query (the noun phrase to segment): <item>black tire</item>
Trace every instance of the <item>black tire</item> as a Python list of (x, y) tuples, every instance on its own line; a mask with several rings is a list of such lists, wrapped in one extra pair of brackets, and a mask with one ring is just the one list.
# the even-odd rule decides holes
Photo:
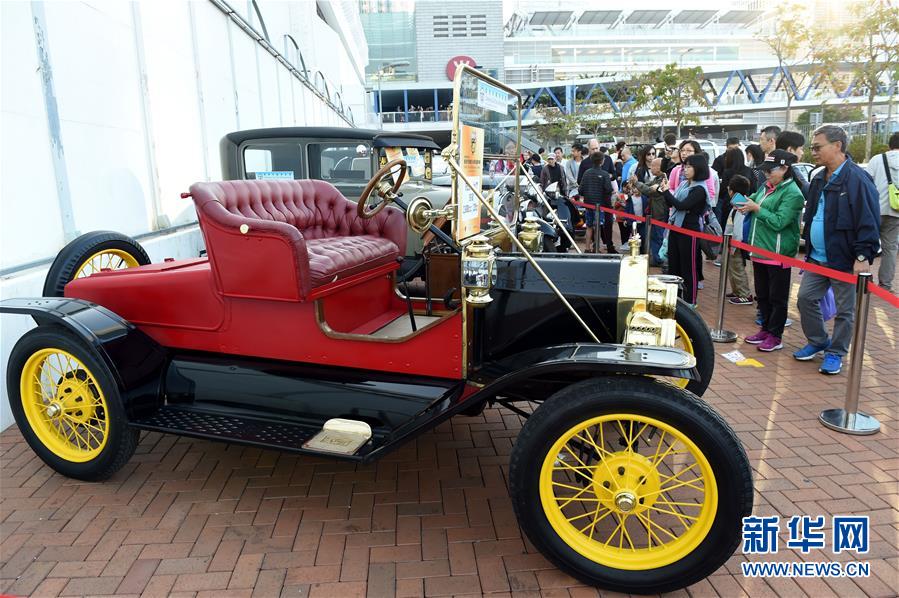
[[(742, 446), (732, 429), (705, 403), (690, 393), (650, 378), (622, 376), (590, 379), (562, 389), (542, 404), (527, 421), (518, 437), (511, 456), (510, 475), (510, 493), (519, 523), (531, 542), (550, 560), (562, 570), (586, 583), (608, 590), (625, 593), (652, 594), (676, 590), (700, 581), (719, 568), (734, 552), (741, 542), (742, 518), (751, 514), (753, 502), (752, 470)], [(630, 414), (653, 418), (679, 430), (696, 445), (709, 462), (717, 485), (717, 505), (710, 528), (696, 547), (677, 560), (663, 566), (637, 570), (611, 567), (592, 560), (573, 549), (557, 532), (546, 515), (540, 493), (541, 471), (548, 453), (565, 432), (592, 418), (612, 414)], [(599, 460), (592, 474), (594, 481), (601, 472)]]
[(65, 285), (72, 280), (85, 264), (89, 257), (103, 251), (118, 251), (125, 252), (140, 265), (146, 265), (150, 263), (150, 259), (146, 252), (137, 241), (125, 235), (111, 231), (94, 231), (80, 236), (64, 247), (58, 254), (47, 275), (43, 289), (43, 297), (63, 297)]
[(697, 364), (697, 368), (701, 377), (701, 380), (690, 380), (685, 388), (700, 398), (705, 393), (713, 376), (715, 365), (715, 351), (708, 327), (700, 315), (686, 302), (678, 298), (675, 317), (677, 323), (683, 330), (689, 338)]
[[(26, 333), (12, 349), (7, 372), (7, 388), (11, 409), (17, 424), (26, 441), (38, 456), (54, 470), (68, 477), (88, 481), (96, 481), (108, 478), (121, 468), (134, 454), (140, 435), (138, 430), (129, 426), (119, 391), (110, 370), (91, 348), (66, 329), (55, 326), (41, 326)], [(46, 446), (34, 431), (25, 413), (20, 386), (20, 379), (28, 359), (37, 352), (48, 348), (60, 349), (71, 354), (89, 370), (104, 396), (106, 404), (105, 420), (107, 424), (106, 443), (100, 452), (89, 461), (78, 462), (65, 459)]]

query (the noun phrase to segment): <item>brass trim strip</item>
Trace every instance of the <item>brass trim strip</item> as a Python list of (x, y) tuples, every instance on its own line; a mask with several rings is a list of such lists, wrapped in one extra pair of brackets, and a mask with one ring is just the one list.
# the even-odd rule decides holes
[[(426, 331), (439, 325), (456, 314), (460, 309), (451, 312), (447, 312), (438, 319), (405, 336), (395, 338), (373, 337), (371, 335), (336, 332), (325, 322), (324, 306), (321, 300), (314, 301), (316, 322), (324, 335), (330, 338), (341, 340), (351, 340), (382, 343), (402, 343)], [(401, 317), (408, 317), (405, 311)]]
[(456, 161), (454, 157), (450, 157), (447, 162), (455, 172), (456, 176), (462, 180), (471, 190), (487, 210), (490, 215), (509, 236), (512, 241), (525, 256), (529, 262), (579, 323), (593, 340), (597, 343), (601, 342), (547, 275), (534, 259), (527, 249), (513, 233), (489, 203), (485, 199), (463, 172), (460, 166)]

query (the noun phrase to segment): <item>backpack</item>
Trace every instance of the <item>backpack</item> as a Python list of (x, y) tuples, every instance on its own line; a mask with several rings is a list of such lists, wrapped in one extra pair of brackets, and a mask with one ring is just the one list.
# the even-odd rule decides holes
[(886, 153), (881, 154), (884, 165), (885, 174), (886, 174), (890, 208), (894, 210), (899, 210), (899, 187), (892, 181), (891, 172)]

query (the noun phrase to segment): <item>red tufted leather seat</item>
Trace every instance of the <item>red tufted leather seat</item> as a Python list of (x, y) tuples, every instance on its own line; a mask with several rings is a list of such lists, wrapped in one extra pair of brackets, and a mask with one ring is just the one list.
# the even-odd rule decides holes
[[(315, 180), (240, 180), (222, 182), (196, 183), (190, 188), (206, 243), (209, 257), (217, 282), (227, 296), (304, 300), (314, 288), (378, 266), (395, 262), (406, 252), (406, 221), (400, 210), (388, 206), (372, 219), (362, 219), (357, 216), (357, 205), (346, 199), (331, 183)], [(245, 235), (240, 228), (244, 224), (249, 227)]]

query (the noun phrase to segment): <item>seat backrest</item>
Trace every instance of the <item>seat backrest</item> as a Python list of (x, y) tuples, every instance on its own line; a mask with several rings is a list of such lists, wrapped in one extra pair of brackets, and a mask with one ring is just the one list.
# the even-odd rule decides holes
[[(225, 293), (237, 296), (275, 296), (290, 300), (304, 298), (309, 291), (307, 239), (370, 235), (389, 239), (397, 245), (400, 255), (405, 254), (407, 236), (405, 218), (399, 209), (388, 207), (369, 220), (357, 217), (357, 204), (348, 200), (330, 183), (318, 180), (235, 180), (221, 182), (195, 183), (190, 189), (217, 282)], [(260, 295), (256, 291), (263, 290), (255, 280), (260, 269), (265, 272), (269, 289)], [(241, 232), (242, 225), (246, 225), (247, 231)], [(253, 238), (256, 244), (246, 244)], [(284, 268), (294, 273), (288, 275)]]
[[(287, 223), (299, 230), (306, 239), (347, 236), (370, 235), (388, 237), (396, 242), (401, 251), (405, 252), (405, 242), (399, 243), (388, 231), (387, 223), (403, 215), (386, 211), (369, 220), (359, 219), (357, 215), (357, 205), (343, 196), (338, 189), (328, 182), (319, 180), (264, 180), (260, 181), (227, 181), (216, 184), (220, 192), (213, 194), (228, 213), (253, 220), (267, 220)], [(405, 237), (404, 229), (400, 236)]]

